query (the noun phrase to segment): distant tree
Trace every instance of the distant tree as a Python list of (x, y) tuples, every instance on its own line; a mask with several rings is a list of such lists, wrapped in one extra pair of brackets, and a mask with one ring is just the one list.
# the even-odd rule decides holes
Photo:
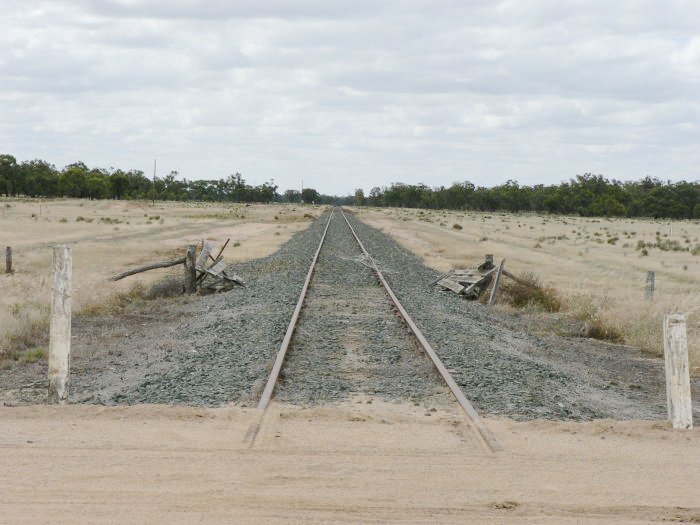
[(272, 202), (276, 199), (277, 195), (277, 190), (278, 186), (274, 182), (274, 180), (272, 180), (254, 188), (255, 201), (267, 203)]
[(610, 195), (606, 194), (596, 197), (590, 208), (590, 214), (598, 216), (622, 216), (626, 215), (626, 210), (623, 204)]
[(363, 189), (360, 188), (355, 190), (354, 197), (354, 205), (357, 206), (363, 206), (365, 203), (365, 198)]
[(103, 199), (110, 196), (109, 174), (102, 170), (96, 169), (88, 171), (86, 185), (87, 197), (91, 199)]
[(17, 184), (18, 168), (15, 156), (7, 154), (0, 154), (0, 192), (4, 192), (8, 197), (17, 193)]
[(314, 203), (320, 201), (320, 195), (318, 191), (314, 189), (310, 188), (304, 188), (301, 193), (301, 197), (303, 202), (308, 204), (309, 203)]
[(380, 187), (374, 187), (370, 190), (369, 199), (369, 204), (373, 206), (381, 206), (383, 203), (382, 195), (382, 191)]
[(283, 201), (291, 203), (296, 203), (301, 202), (301, 192), (297, 190), (289, 189), (284, 192), (283, 197)]
[(125, 197), (127, 190), (129, 186), (129, 179), (127, 175), (120, 170), (118, 170), (111, 175), (109, 181), (111, 189), (111, 194), (113, 198), (117, 199), (121, 199)]
[(59, 177), (59, 190), (62, 195), (69, 197), (79, 198), (88, 196), (87, 181), (88, 168), (83, 162), (76, 162), (65, 167)]
[(693, 218), (700, 219), (700, 203), (699, 203), (695, 205), (693, 209)]

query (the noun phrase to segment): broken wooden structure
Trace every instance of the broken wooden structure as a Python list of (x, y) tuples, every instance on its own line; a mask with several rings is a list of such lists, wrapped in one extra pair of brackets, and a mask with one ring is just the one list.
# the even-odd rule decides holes
[(455, 269), (443, 275), (432, 283), (438, 285), (445, 289), (472, 300), (478, 300), (489, 287), (489, 285), (493, 282), (487, 304), (492, 304), (495, 300), (502, 275), (505, 275), (517, 281), (522, 281), (504, 269), (505, 259), (502, 259), (498, 266), (495, 266), (493, 262), (493, 255), (487, 254), (483, 262), (470, 268), (464, 269)]
[(194, 293), (198, 290), (202, 293), (211, 293), (231, 290), (233, 287), (245, 285), (243, 279), (228, 269), (222, 255), (230, 240), (229, 238), (219, 250), (216, 256), (212, 255), (213, 246), (210, 242), (203, 240), (199, 254), (197, 256), (197, 248), (194, 244), (188, 246), (184, 257), (153, 263), (132, 269), (112, 277), (108, 280), (116, 281), (132, 275), (159, 268), (165, 268), (184, 264), (184, 293)]
[(242, 278), (228, 270), (226, 264), (223, 260), (222, 254), (230, 240), (229, 238), (219, 251), (216, 257), (211, 256), (212, 245), (206, 241), (203, 242), (201, 251), (194, 264), (195, 274), (195, 286), (199, 286), (201, 293), (227, 291), (233, 288), (237, 285), (244, 286), (245, 284)]
[(491, 282), (492, 276), (496, 269), (493, 263), (493, 255), (487, 255), (484, 262), (471, 268), (463, 269), (455, 269), (441, 276), (435, 283), (447, 290), (449, 290), (459, 295), (463, 295), (469, 299), (478, 299)]

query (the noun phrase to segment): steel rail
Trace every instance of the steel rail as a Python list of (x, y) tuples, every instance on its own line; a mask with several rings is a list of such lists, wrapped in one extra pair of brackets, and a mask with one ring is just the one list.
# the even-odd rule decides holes
[(447, 385), (483, 441), (494, 453), (503, 449), (495, 438), (495, 437), (485, 425), (475, 409), (466, 397), (423, 334), (402, 305), (377, 266), (375, 261), (366, 249), (342, 209), (341, 213), (351, 232), (361, 249), (371, 262), (376, 275), (398, 311), (420, 344)]
[(297, 323), (320, 252), (324, 243), (329, 226), (335, 210), (331, 210), (329, 218), (310, 266), (298, 300), (277, 355), (267, 382), (257, 406), (257, 417), (250, 425), (246, 434), (244, 440), (252, 445), (256, 438), (260, 428), (263, 417), (272, 397), (283, 363)]

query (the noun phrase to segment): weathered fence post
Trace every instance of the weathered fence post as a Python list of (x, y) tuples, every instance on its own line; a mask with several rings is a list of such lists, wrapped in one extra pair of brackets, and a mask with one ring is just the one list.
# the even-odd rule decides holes
[(689, 429), (693, 428), (692, 410), (686, 328), (686, 315), (681, 313), (669, 313), (664, 318), (663, 333), (668, 417), (674, 429)]
[(195, 292), (196, 288), (196, 276), (195, 263), (196, 245), (188, 245), (185, 258), (184, 268), (185, 276), (184, 274), (185, 293), (191, 294)]
[(50, 328), (50, 337), (48, 363), (48, 403), (53, 404), (64, 404), (67, 400), (69, 388), (71, 329), (72, 286), (72, 259), (70, 246), (60, 245), (53, 248), (53, 283)]
[(13, 273), (12, 266), (12, 249), (9, 245), (6, 248), (6, 274), (10, 274)]
[(648, 271), (646, 277), (645, 298), (648, 300), (653, 300), (654, 291), (655, 285), (655, 271)]
[(505, 260), (506, 259), (502, 259), (497, 270), (493, 285), (488, 301), (487, 305), (491, 305), (494, 301), (496, 297), (498, 290), (499, 285), (504, 266)]
[(488, 267), (493, 267), (493, 263), (494, 257), (492, 254), (486, 254), (485, 257), (485, 262)]

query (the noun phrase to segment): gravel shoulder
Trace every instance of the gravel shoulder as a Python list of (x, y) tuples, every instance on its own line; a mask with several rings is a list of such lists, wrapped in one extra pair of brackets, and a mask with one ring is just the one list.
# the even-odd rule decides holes
[[(427, 285), (438, 277), (438, 272), (426, 267), (417, 256), (409, 252), (388, 236), (347, 214), (368, 250), (372, 254), (402, 302), (436, 350), (469, 399), (484, 413), (502, 415), (521, 420), (536, 418), (583, 420), (599, 418), (644, 419), (664, 418), (666, 411), (662, 361), (630, 348), (599, 343), (593, 340), (534, 335), (519, 329), (511, 316), (490, 310), (479, 304)], [(694, 414), (700, 418), (700, 381), (696, 378), (693, 383)]]

